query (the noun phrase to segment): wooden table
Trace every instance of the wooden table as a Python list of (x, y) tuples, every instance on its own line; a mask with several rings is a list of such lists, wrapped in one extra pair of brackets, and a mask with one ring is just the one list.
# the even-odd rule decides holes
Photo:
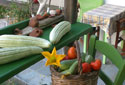
[[(120, 19), (121, 18), (125, 17), (125, 8), (124, 6), (120, 6), (108, 4), (105, 4), (95, 9), (88, 11), (83, 14), (82, 22), (85, 23), (90, 24), (94, 27), (100, 26), (98, 27), (102, 28), (100, 29), (104, 31), (103, 41), (111, 43), (111, 35), (117, 31), (116, 25), (116, 21)], [(103, 60), (104, 65), (106, 61), (106, 57), (104, 55)]]
[(93, 27), (100, 26), (101, 29), (104, 30), (107, 35), (107, 36), (111, 36), (113, 33), (117, 31), (116, 24), (116, 20), (120, 20), (118, 19), (125, 17), (125, 6), (120, 6), (109, 4), (105, 4), (95, 9), (88, 11), (83, 14), (82, 22), (89, 24), (91, 24)]
[[(32, 65), (44, 58), (41, 54), (37, 55), (33, 55), (23, 59), (9, 63), (8, 64), (0, 65), (0, 83), (4, 82), (5, 81), (13, 76), (27, 68)], [(71, 31), (64, 36), (60, 41), (59, 43), (52, 46), (48, 49), (43, 49), (51, 52), (54, 46), (56, 46), (57, 50), (69, 44), (77, 39), (79, 39), (80, 36), (84, 36), (83, 35), (93, 31), (92, 27), (90, 27), (92, 26), (87, 24), (81, 23), (74, 23), (76, 24), (72, 24), (71, 27)], [(1, 35), (4, 34), (11, 34), (13, 33), (15, 28), (23, 29), (24, 27), (28, 26), (28, 24), (29, 20), (25, 20), (25, 21), (20, 22), (9, 26), (2, 29), (0, 29), (0, 33)], [(47, 27), (44, 31), (43, 35), (41, 37), (46, 39), (49, 40), (49, 34), (52, 29), (50, 26), (48, 29)]]

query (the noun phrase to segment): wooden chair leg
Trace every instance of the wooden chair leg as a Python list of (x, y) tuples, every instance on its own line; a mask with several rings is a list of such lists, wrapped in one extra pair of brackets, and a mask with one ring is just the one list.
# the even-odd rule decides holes
[(121, 53), (122, 57), (123, 55), (124, 57), (125, 53)]
[(116, 36), (115, 47), (116, 48), (117, 48), (118, 42), (119, 32), (117, 32)]
[(115, 47), (116, 49), (118, 45), (118, 41), (120, 29), (120, 24), (121, 23), (117, 22), (117, 28), (116, 39), (115, 43)]
[(125, 39), (123, 42), (123, 47), (122, 51), (125, 52)]
[(100, 27), (100, 26), (97, 26), (97, 36), (99, 39)]

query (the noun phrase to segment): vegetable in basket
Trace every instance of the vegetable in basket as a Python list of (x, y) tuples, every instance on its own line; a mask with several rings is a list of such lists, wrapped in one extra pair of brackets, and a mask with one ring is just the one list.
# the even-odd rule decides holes
[(70, 67), (70, 68), (66, 70), (61, 72), (62, 73), (60, 74), (69, 75), (73, 74), (75, 70), (78, 65), (78, 61), (75, 61)]
[[(74, 62), (78, 60), (76, 59), (73, 59), (69, 60), (65, 60), (61, 61), (61, 63), (60, 70), (65, 70), (69, 69)], [(85, 58), (86, 54), (81, 54), (82, 56), (82, 62), (86, 61), (85, 60)]]
[(74, 47), (70, 47), (68, 50), (68, 58), (71, 59), (75, 59), (77, 56), (76, 48)]
[(85, 62), (86, 63), (82, 63), (82, 67), (83, 73), (90, 72), (91, 72), (91, 65)]
[(99, 59), (97, 59), (93, 62), (91, 62), (91, 66), (93, 70), (100, 70), (101, 66), (101, 60)]
[(90, 63), (95, 59), (90, 55), (86, 55), (88, 56), (85, 56), (85, 62)]

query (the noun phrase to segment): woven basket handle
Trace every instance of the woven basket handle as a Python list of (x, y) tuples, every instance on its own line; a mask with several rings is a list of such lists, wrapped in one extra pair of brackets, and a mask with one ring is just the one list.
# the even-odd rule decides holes
[(81, 76), (82, 74), (82, 61), (80, 53), (80, 48), (78, 42), (78, 40), (75, 40), (74, 45), (75, 43), (77, 54), (78, 66), (78, 72)]

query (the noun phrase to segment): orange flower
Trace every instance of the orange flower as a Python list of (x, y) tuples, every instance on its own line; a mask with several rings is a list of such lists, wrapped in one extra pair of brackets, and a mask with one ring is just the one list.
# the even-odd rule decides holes
[(60, 55), (56, 54), (56, 48), (54, 47), (53, 51), (51, 52), (53, 53), (51, 53), (47, 51), (43, 51), (42, 54), (45, 58), (47, 58), (46, 64), (44, 65), (47, 65), (45, 66), (52, 65), (60, 66), (60, 61), (67, 55)]

